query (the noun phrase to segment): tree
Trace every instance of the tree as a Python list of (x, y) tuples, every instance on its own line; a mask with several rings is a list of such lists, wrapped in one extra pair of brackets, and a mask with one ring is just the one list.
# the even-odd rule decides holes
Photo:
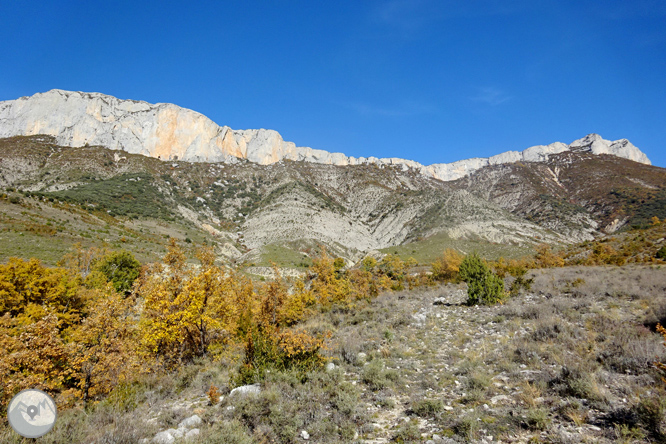
[(504, 284), (502, 279), (497, 276), (475, 252), (466, 256), (460, 265), (459, 272), (460, 278), (468, 284), (468, 305), (475, 305), (477, 304), (490, 305), (500, 302), (505, 298)]
[(80, 396), (85, 404), (91, 399), (97, 398), (110, 392), (117, 384), (126, 380), (138, 365), (136, 361), (133, 301), (125, 298), (110, 288), (103, 290), (88, 290), (96, 295), (89, 297), (95, 301), (91, 304), (90, 314), (72, 333), (73, 356), (71, 362), (76, 374)]
[(168, 367), (194, 357), (207, 355), (212, 342), (220, 342), (235, 336), (242, 313), (253, 314), (250, 306), (252, 287), (245, 284), (246, 279), (225, 271), (214, 265), (214, 256), (211, 249), (200, 250), (198, 256), (202, 266), (197, 270), (186, 266), (184, 254), (173, 240), (163, 261), (166, 267), (158, 266), (149, 276), (145, 276), (139, 286), (138, 292), (144, 299), (144, 307), (141, 323), (142, 344), (147, 352)]
[(431, 264), (432, 270), (432, 279), (440, 281), (454, 281), (458, 276), (459, 268), (462, 261), (462, 256), (455, 250), (447, 248), (440, 257)]
[(329, 308), (334, 304), (346, 305), (349, 301), (351, 292), (349, 282), (344, 273), (340, 272), (336, 272), (336, 269), (333, 258), (323, 249), (322, 253), (317, 257), (313, 258), (313, 262), (309, 270), (311, 278), (311, 289), (316, 298), (318, 303), (325, 308)]
[(139, 276), (141, 267), (140, 263), (129, 251), (122, 251), (114, 252), (107, 255), (98, 262), (94, 268), (102, 273), (106, 277), (107, 281), (112, 283), (116, 291), (123, 293), (127, 292), (131, 289), (134, 282)]
[(73, 272), (79, 273), (84, 279), (91, 273), (96, 262), (101, 258), (108, 254), (106, 249), (101, 249), (96, 247), (84, 248), (81, 243), (76, 243), (70, 250), (57, 264)]

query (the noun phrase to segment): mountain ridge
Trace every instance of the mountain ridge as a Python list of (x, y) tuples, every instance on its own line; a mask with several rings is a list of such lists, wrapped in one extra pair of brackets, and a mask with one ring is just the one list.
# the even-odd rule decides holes
[(526, 255), (539, 243), (559, 245), (602, 237), (625, 226), (646, 226), (653, 216), (666, 220), (666, 169), (605, 154), (595, 155), (587, 151), (569, 151), (551, 156), (548, 162), (524, 162), (487, 166), (459, 180), (444, 182), (395, 165), (372, 165), (340, 166), (287, 160), (263, 166), (246, 160), (224, 163), (165, 161), (143, 155), (119, 152), (101, 146), (67, 147), (57, 145), (55, 137), (40, 135), (0, 139), (0, 184), (7, 194), (0, 193), (0, 256), (16, 254), (19, 244), (24, 252), (42, 249), (49, 258), (86, 235), (87, 242), (99, 246), (109, 241), (118, 248), (130, 245), (145, 260), (162, 248), (163, 236), (216, 244), (216, 253), (232, 262), (268, 266), (273, 262), (299, 268), (322, 244), (333, 254), (353, 263), (372, 251), (400, 252), (405, 260), (413, 255), (420, 261), (431, 261), (446, 248), (482, 252), (489, 257)]
[(530, 147), (522, 151), (507, 151), (488, 158), (470, 158), (454, 162), (425, 165), (412, 160), (398, 158), (354, 157), (296, 145), (283, 139), (277, 131), (264, 129), (234, 130), (227, 126), (220, 126), (201, 113), (167, 103), (152, 104), (142, 101), (124, 100), (100, 93), (75, 92), (56, 89), (13, 100), (0, 102), (0, 137), (7, 137), (44, 134), (54, 136), (59, 145), (78, 147), (88, 145), (99, 145), (118, 150), (169, 160), (234, 163), (239, 158), (263, 165), (289, 160), (345, 166), (366, 164), (395, 165), (405, 169), (411, 168), (423, 175), (445, 181), (460, 179), (486, 166), (524, 162), (546, 162), (550, 156), (569, 151), (579, 151), (613, 155), (649, 165), (650, 161), (646, 155), (626, 139), (609, 141), (596, 134), (590, 134), (567, 145), (560, 142)]

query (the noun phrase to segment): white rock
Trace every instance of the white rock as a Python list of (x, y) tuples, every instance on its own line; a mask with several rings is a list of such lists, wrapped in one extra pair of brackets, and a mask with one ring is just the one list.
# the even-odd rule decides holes
[(331, 371), (335, 369), (336, 367), (334, 363), (330, 362), (326, 365), (326, 370), (329, 371)]
[(309, 433), (305, 430), (302, 430), (300, 434), (300, 437), (305, 440), (308, 440), (310, 437)]
[(163, 431), (158, 433), (153, 437), (152, 442), (156, 444), (170, 444), (175, 442), (175, 437), (169, 431), (174, 429), (168, 429), (170, 430)]
[(179, 427), (178, 429), (170, 429), (168, 430), (174, 438), (182, 438), (186, 432), (188, 430), (187, 429), (183, 427)]
[(363, 352), (359, 352), (356, 357), (357, 361), (363, 363), (361, 362), (365, 362), (367, 358), (367, 354)]
[(602, 139), (599, 135), (591, 134), (568, 145), (559, 142), (531, 147), (523, 151), (509, 151), (487, 158), (475, 158), (426, 166), (411, 160), (395, 158), (349, 157), (341, 153), (332, 153), (307, 147), (297, 147), (293, 142), (285, 142), (277, 131), (263, 129), (233, 130), (226, 126), (220, 126), (202, 114), (171, 104), (157, 104), (119, 99), (105, 94), (54, 90), (0, 103), (0, 137), (43, 134), (54, 136), (58, 144), (69, 146), (100, 145), (109, 148), (164, 159), (215, 162), (223, 161), (235, 163), (239, 157), (264, 165), (279, 162), (284, 159), (339, 165), (377, 164), (382, 167), (392, 165), (415, 169), (424, 175), (446, 181), (461, 178), (485, 166), (525, 161), (530, 162), (547, 160), (550, 155), (571, 150), (587, 151), (596, 154), (610, 154), (650, 165), (646, 155), (624, 138), (613, 142)]
[(497, 404), (501, 402), (509, 402), (510, 400), (510, 398), (508, 396), (504, 395), (496, 395), (490, 399), (491, 404)]
[(179, 428), (183, 427), (186, 428), (191, 428), (202, 424), (202, 420), (199, 416), (195, 414), (185, 419), (178, 424)]
[(420, 312), (419, 313), (413, 314), (412, 317), (415, 321), (416, 324), (421, 325), (425, 324), (427, 317), (426, 313)]
[(194, 439), (200, 434), (200, 429), (196, 428), (190, 430), (185, 434), (184, 439), (186, 441)]
[(229, 396), (232, 397), (236, 395), (240, 395), (242, 396), (250, 394), (256, 395), (261, 391), (260, 384), (256, 384), (248, 385), (241, 386), (234, 389), (230, 392)]

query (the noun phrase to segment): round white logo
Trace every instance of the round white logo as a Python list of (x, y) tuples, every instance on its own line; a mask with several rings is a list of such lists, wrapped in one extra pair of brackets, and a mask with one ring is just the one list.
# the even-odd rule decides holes
[(26, 438), (36, 438), (42, 436), (51, 430), (56, 421), (57, 411), (54, 400), (46, 393), (40, 390), (34, 389), (29, 389), (22, 391), (15, 396), (10, 403), (8, 409), (8, 415), (9, 423), (16, 432)]

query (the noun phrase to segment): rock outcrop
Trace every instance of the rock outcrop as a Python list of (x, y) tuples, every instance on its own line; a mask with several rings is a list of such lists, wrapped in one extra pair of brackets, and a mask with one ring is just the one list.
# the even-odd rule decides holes
[(122, 100), (103, 94), (54, 90), (0, 103), (0, 137), (43, 134), (54, 136), (59, 144), (74, 147), (89, 145), (99, 145), (118, 150), (155, 157), (165, 160), (180, 160), (196, 162), (232, 162), (240, 158), (264, 165), (275, 163), (284, 159), (336, 165), (355, 165), (364, 164), (397, 165), (405, 169), (412, 168), (424, 175), (446, 181), (459, 179), (485, 166), (518, 162), (535, 162), (547, 160), (550, 155), (568, 151), (587, 151), (597, 154), (609, 154), (646, 164), (651, 164), (646, 155), (625, 139), (611, 142), (595, 134), (591, 134), (568, 145), (559, 142), (531, 147), (523, 151), (508, 151), (489, 158), (473, 158), (450, 163), (423, 165), (414, 161), (397, 158), (353, 157), (305, 147), (297, 147), (293, 142), (285, 142), (277, 131), (263, 129), (249, 130), (234, 130), (226, 126), (220, 126), (202, 114), (171, 104)]

